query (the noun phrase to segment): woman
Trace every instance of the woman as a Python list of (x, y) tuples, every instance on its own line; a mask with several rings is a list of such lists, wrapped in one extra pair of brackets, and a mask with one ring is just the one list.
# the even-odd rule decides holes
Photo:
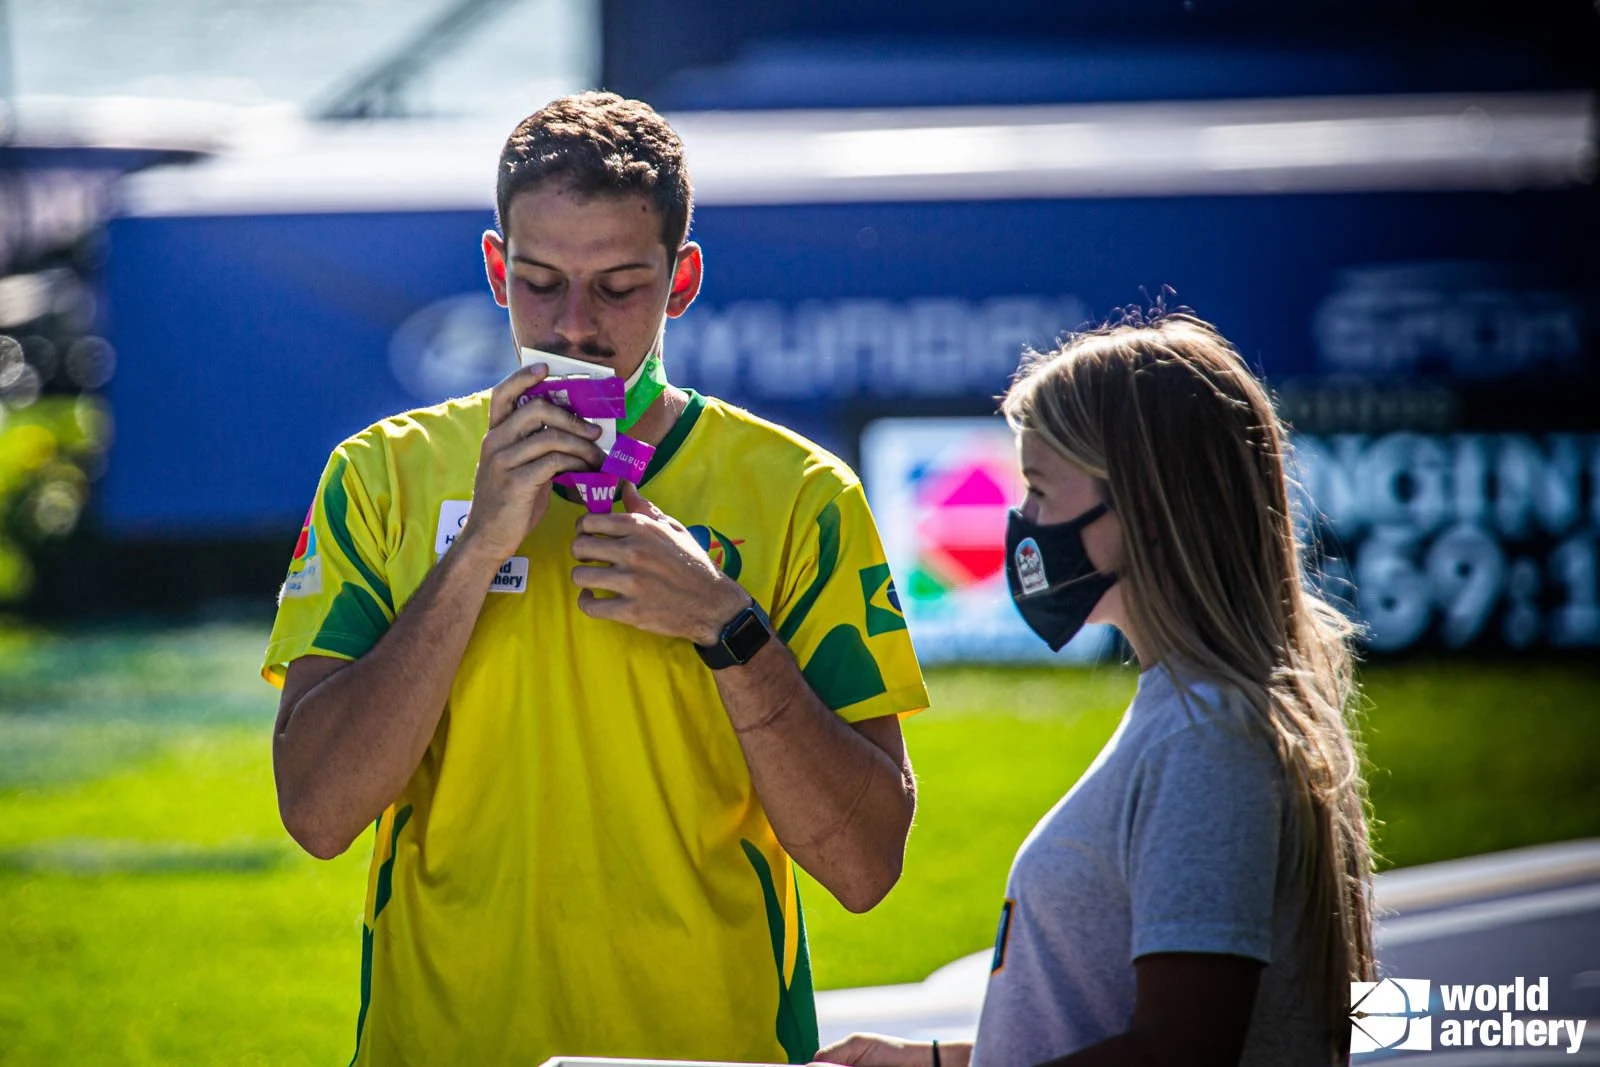
[(1291, 509), (1284, 434), (1265, 391), (1215, 328), (1187, 313), (1158, 313), (1075, 337), (1055, 353), (1027, 361), (1002, 406), (1017, 437), (1028, 497), (1008, 519), (1008, 573), (1014, 600), (1028, 625), (1056, 651), (1086, 622), (1110, 623), (1124, 635), (1141, 665), (1138, 689), (1116, 732), (1086, 774), (1030, 834), (1014, 862), (975, 1047), (858, 1035), (818, 1054), (820, 1060), (874, 1067), (1088, 1067), (1104, 1064), (1326, 1065), (1347, 1060), (1349, 983), (1373, 972), (1364, 789), (1349, 717), (1354, 694), (1349, 624), (1309, 587)]

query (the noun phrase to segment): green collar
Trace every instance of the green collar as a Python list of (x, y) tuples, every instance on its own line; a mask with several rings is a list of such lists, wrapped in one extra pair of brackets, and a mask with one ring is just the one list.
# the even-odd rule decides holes
[(668, 384), (664, 363), (660, 355), (652, 352), (644, 360), (629, 381), (625, 399), (625, 417), (617, 422), (617, 432), (628, 433), (648, 409), (664, 392)]
[(671, 459), (679, 449), (697, 422), (707, 404), (704, 397), (691, 389), (685, 391), (688, 398), (686, 407), (658, 446), (643, 476), (641, 486), (648, 483)]

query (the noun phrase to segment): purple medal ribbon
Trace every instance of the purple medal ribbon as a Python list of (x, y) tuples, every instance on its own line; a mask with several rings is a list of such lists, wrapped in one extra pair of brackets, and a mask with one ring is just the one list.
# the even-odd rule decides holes
[(544, 397), (554, 404), (583, 418), (593, 419), (598, 418), (622, 419), (626, 413), (626, 385), (622, 379), (614, 376), (602, 378), (561, 378), (547, 379), (525, 391), (516, 403), (519, 407), (536, 397)]
[(641, 481), (655, 451), (654, 447), (619, 433), (601, 471), (632, 482), (636, 485)]
[[(617, 434), (611, 450), (599, 471), (569, 472), (556, 476), (554, 483), (575, 489), (591, 514), (611, 512), (622, 479), (639, 484), (655, 452), (654, 447), (623, 434)], [(581, 418), (592, 419), (622, 419), (626, 413), (626, 388), (624, 380), (615, 376), (603, 378), (568, 378), (546, 379), (523, 393), (517, 403), (519, 407), (536, 397), (541, 397)]]

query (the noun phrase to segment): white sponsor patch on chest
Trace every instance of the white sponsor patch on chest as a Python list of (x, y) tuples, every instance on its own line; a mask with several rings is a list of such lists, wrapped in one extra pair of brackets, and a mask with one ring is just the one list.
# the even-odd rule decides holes
[(446, 500), (441, 503), (439, 518), (436, 532), (435, 555), (440, 556), (444, 555), (464, 528), (471, 506), (471, 500)]
[(490, 593), (523, 593), (526, 588), (529, 570), (529, 561), (527, 557), (516, 556), (509, 559), (502, 565), (491, 583)]

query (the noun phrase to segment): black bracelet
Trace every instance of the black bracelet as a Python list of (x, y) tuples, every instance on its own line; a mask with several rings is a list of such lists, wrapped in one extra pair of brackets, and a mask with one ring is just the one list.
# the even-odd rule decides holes
[(936, 1039), (932, 1041), (932, 1067), (941, 1067), (941, 1058), (939, 1048), (939, 1043)]

